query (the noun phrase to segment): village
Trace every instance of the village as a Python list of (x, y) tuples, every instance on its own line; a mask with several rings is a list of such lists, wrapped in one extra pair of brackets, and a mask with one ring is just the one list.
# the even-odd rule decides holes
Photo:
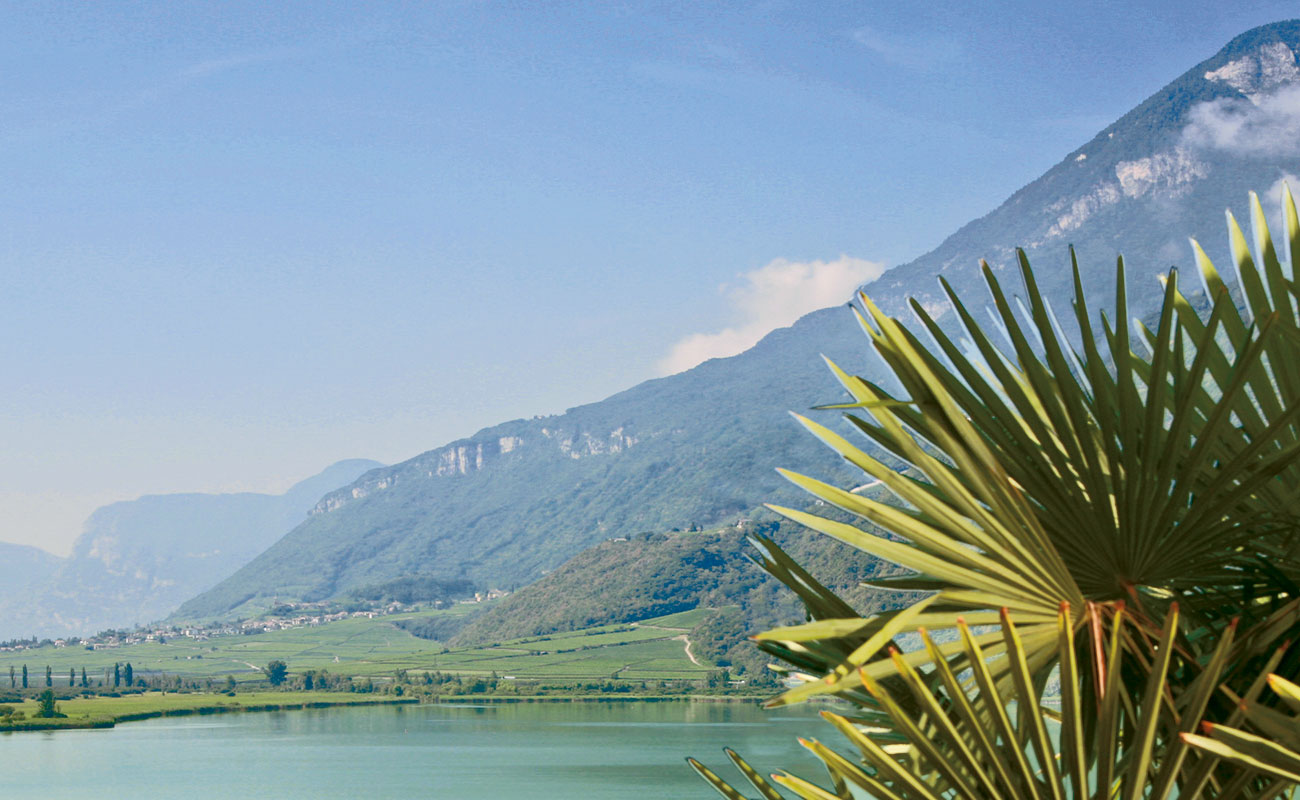
[(182, 625), (158, 623), (138, 627), (130, 631), (110, 629), (88, 637), (73, 636), (53, 639), (19, 639), (0, 642), (0, 652), (12, 652), (52, 645), (57, 648), (78, 647), (93, 651), (108, 650), (143, 643), (166, 643), (167, 639), (181, 638), (202, 641), (218, 636), (255, 635), (260, 633), (321, 625), (349, 618), (369, 618), (458, 605), (483, 603), (507, 596), (510, 592), (498, 589), (490, 589), (452, 602), (404, 603), (394, 601), (364, 609), (339, 609), (337, 604), (324, 602), (302, 602), (274, 603), (266, 615), (251, 619)]

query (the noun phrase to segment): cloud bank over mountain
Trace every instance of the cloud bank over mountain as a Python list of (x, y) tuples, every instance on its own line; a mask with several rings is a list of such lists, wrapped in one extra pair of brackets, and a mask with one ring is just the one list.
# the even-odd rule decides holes
[(1292, 84), (1267, 93), (1244, 98), (1222, 98), (1199, 104), (1188, 112), (1191, 120), (1184, 132), (1185, 140), (1194, 147), (1221, 150), (1242, 156), (1271, 157), (1294, 155), (1300, 148), (1300, 86)]
[(659, 373), (666, 375), (682, 372), (710, 359), (733, 356), (750, 348), (769, 332), (777, 328), (788, 326), (807, 313), (844, 302), (856, 288), (879, 277), (886, 269), (883, 263), (842, 255), (836, 260), (799, 262), (777, 259), (758, 269), (739, 275), (737, 283), (721, 287), (735, 323), (717, 332), (692, 334), (676, 343), (669, 354), (659, 362)]

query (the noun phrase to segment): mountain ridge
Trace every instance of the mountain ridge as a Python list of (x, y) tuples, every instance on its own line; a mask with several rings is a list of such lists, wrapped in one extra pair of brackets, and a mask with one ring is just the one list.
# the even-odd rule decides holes
[[(1197, 111), (1225, 101), (1249, 101), (1300, 78), (1295, 56), (1300, 44), (1300, 20), (1288, 20), (1248, 30), (1131, 109), (990, 212), (963, 225), (931, 251), (912, 261), (889, 269), (867, 287), (888, 314), (906, 313), (905, 296), (896, 291), (906, 282), (922, 305), (946, 306), (946, 297), (922, 279), (942, 274), (961, 295), (982, 294), (983, 279), (977, 265), (984, 258), (1003, 279), (1013, 266), (1014, 247), (1023, 247), (1033, 264), (1068, 264), (1067, 246), (1077, 247), (1090, 298), (1114, 296), (1114, 258), (1123, 252), (1129, 272), (1130, 298), (1138, 315), (1151, 311), (1161, 294), (1155, 275), (1188, 260), (1187, 236), (1198, 236), (1207, 244), (1220, 234), (1223, 204), (1243, 204), (1248, 190), (1266, 191), (1289, 172), (1282, 167), (1261, 182), (1259, 164), (1248, 170), (1216, 168), (1208, 148), (1187, 137)], [(1124, 198), (1143, 203), (1150, 219), (1186, 219), (1195, 230), (1175, 231), (1171, 239), (1163, 227), (1145, 232), (1117, 219), (1121, 211), (1131, 214), (1133, 206), (1120, 203)], [(1068, 269), (1050, 269), (1042, 288), (1050, 295), (1069, 296)], [(1138, 134), (1146, 134), (1137, 150), (1131, 142)], [(1297, 164), (1294, 151), (1285, 162)], [(972, 242), (988, 244), (983, 248), (969, 246)]]
[[(781, 413), (840, 398), (819, 357), (823, 352), (847, 369), (880, 381), (887, 379), (848, 312), (825, 308), (771, 333), (744, 354), (706, 362), (681, 374), (647, 381), (610, 397), (551, 417), (501, 423), (373, 474), (325, 498), (310, 518), (225, 582), (184, 604), (180, 612), (198, 617), (236, 613), (274, 596), (325, 600), (361, 583), (423, 573), (507, 588), (532, 582), (585, 548), (611, 537), (723, 523), (766, 501), (799, 502), (804, 498), (771, 471), (779, 465), (834, 481), (851, 481), (851, 472)], [(1263, 154), (1214, 139), (1216, 113), (1269, 122), (1268, 114), (1291, 113), (1273, 94), (1300, 85), (1300, 20), (1249, 30), (1156, 92), (988, 214), (963, 226), (927, 254), (887, 271), (865, 289), (890, 315), (906, 314), (910, 297), (943, 322), (949, 309), (933, 278), (943, 276), (966, 298), (984, 298), (978, 259), (986, 256), (1009, 292), (1020, 287), (1011, 262), (1015, 246), (1024, 245), (1048, 299), (1066, 309), (1071, 296), (1068, 244), (1077, 246), (1089, 302), (1114, 296), (1114, 258), (1123, 243), (1129, 274), (1131, 309), (1139, 315), (1157, 300), (1155, 274), (1188, 261), (1187, 233), (1211, 245), (1221, 242), (1223, 203), (1244, 204), (1248, 188), (1268, 189), (1288, 174), (1300, 173), (1300, 152)]]

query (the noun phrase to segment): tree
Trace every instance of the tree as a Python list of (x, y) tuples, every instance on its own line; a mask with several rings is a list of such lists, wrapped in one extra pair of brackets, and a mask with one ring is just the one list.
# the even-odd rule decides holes
[(225, 684), (227, 689), (225, 690), (233, 692), (236, 688), (237, 684), (235, 678), (231, 675), (227, 675)]
[(126, 662), (123, 671), (123, 678), (127, 687), (134, 686), (134, 672), (130, 662)]
[(45, 671), (45, 684), (47, 688), (52, 687), (53, 684), (51, 667), (48, 664)]
[(76, 672), (75, 668), (70, 668), (68, 683), (68, 687), (75, 687), (76, 683)]
[(46, 718), (52, 718), (65, 716), (59, 712), (55, 702), (55, 698), (52, 689), (45, 689), (38, 697), (37, 701), (38, 705), (38, 709), (35, 713), (35, 717)]
[(113, 676), (112, 683), (115, 688), (120, 687), (121, 683), (121, 671), (119, 663), (115, 663), (113, 669)]
[[(885, 316), (863, 295), (863, 326), (901, 389), (899, 395), (830, 366), (853, 402), (837, 405), (876, 449), (869, 454), (821, 423), (800, 419), (824, 443), (882, 485), (876, 496), (856, 494), (804, 476), (786, 475), (836, 513), (773, 508), (797, 522), (913, 572), (876, 584), (925, 596), (904, 608), (864, 620), (769, 541), (758, 537), (763, 567), (800, 594), (811, 622), (759, 635), (762, 649), (819, 680), (805, 681), (769, 703), (776, 706), (832, 693), (858, 706), (851, 726), (836, 725), (859, 747), (872, 769), (866, 773), (822, 746), (813, 747), (839, 786), (852, 782), (874, 796), (1053, 797), (1068, 777), (1077, 796), (1275, 798), (1300, 778), (1300, 739), (1281, 735), (1298, 727), (1278, 710), (1300, 705), (1284, 686), (1300, 666), (1300, 544), (1300, 328), (1300, 289), (1278, 260), (1257, 196), (1251, 195), (1256, 254), (1230, 215), (1229, 230), (1239, 283), (1236, 298), (1198, 244), (1193, 247), (1207, 297), (1198, 307), (1170, 273), (1158, 321), (1131, 334), (1121, 258), (1115, 311), (1095, 329), (1074, 264), (1076, 333), (1068, 336), (1042, 295), (1026, 258), (1019, 254), (1024, 303), (1011, 302), (988, 264), (983, 265), (999, 336), (990, 335), (945, 282), (964, 347), (916, 301), (917, 328)], [(1060, 753), (1039, 710), (1054, 675), (1061, 684)], [(1288, 189), (1282, 205), (1291, 264), (1300, 267), (1300, 216)], [(831, 796), (790, 775), (777, 780), (806, 798)], [(897, 643), (907, 633), (926, 644), (903, 655)], [(906, 746), (902, 756), (880, 749), (885, 742)], [(882, 729), (879, 742), (856, 725)], [(721, 792), (726, 786), (696, 765)], [(1210, 736), (1195, 733), (1208, 720)]]
[(285, 680), (287, 676), (287, 664), (283, 661), (278, 659), (269, 662), (264, 671), (271, 685), (277, 687), (281, 685)]
[(81, 670), (81, 687), (85, 688), (89, 687), (89, 683), (84, 665)]
[(11, 688), (16, 688), (17, 684), (16, 675), (16, 669), (12, 664), (9, 668), (9, 675), (11, 684)]
[(27, 689), (29, 684), (28, 679), (28, 668), (26, 664), (23, 663), (21, 673), (21, 681), (23, 689)]

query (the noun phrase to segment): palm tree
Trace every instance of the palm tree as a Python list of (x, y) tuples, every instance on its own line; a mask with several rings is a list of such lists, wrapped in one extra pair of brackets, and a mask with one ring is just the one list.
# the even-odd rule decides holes
[[(761, 634), (759, 646), (809, 678), (769, 703), (776, 706), (830, 693), (856, 704), (855, 723), (879, 728), (901, 750), (894, 773), (862, 751), (883, 797), (1022, 796), (1007, 783), (969, 795), (945, 764), (972, 780), (976, 769), (926, 751), (935, 726), (954, 725), (954, 742), (976, 743), (1006, 703), (1015, 703), (1019, 723), (988, 739), (1030, 765), (1017, 784), (1029, 797), (1110, 796), (1118, 780), (1125, 797), (1196, 796), (1272, 797), (1290, 786), (1278, 771), (1225, 763), (1227, 731), (1243, 725), (1261, 734), (1260, 711), (1244, 716), (1243, 698), (1267, 712), (1286, 702), (1263, 682), (1266, 672), (1293, 677), (1300, 668), (1300, 648), (1289, 645), (1300, 628), (1300, 290), (1289, 265), (1300, 264), (1300, 223), (1289, 189), (1283, 194), (1288, 265), (1281, 263), (1256, 196), (1250, 195), (1255, 254), (1232, 216), (1227, 217), (1238, 287), (1230, 289), (1199, 245), (1193, 244), (1204, 295), (1184, 293), (1176, 271), (1167, 275), (1160, 315), (1151, 325), (1129, 325), (1123, 259), (1119, 261), (1114, 317), (1094, 322), (1074, 260), (1073, 331), (1069, 333), (1040, 291), (1023, 251), (1018, 254), (1024, 301), (1010, 299), (991, 268), (982, 265), (993, 303), (993, 332), (986, 330), (945, 282), (955, 322), (945, 328), (915, 301), (916, 327), (885, 316), (863, 295), (860, 322), (902, 390), (900, 395), (829, 365), (853, 400), (836, 406), (875, 447), (871, 454), (824, 426), (800, 416), (809, 431), (893, 494), (879, 501), (794, 473), (786, 477), (840, 512), (833, 515), (773, 507), (780, 514), (912, 572), (877, 582), (882, 588), (930, 592), (924, 599), (897, 611), (863, 620), (769, 541), (757, 540), (763, 566), (801, 595), (812, 622)], [(1056, 752), (1040, 718), (1047, 686), (1059, 675), (1063, 702), (1072, 703), (1058, 738), (1071, 752)], [(1095, 781), (1062, 795), (1059, 783), (1067, 773)], [(1217, 739), (1193, 734), (1202, 718), (1222, 723)], [(924, 637), (927, 647), (899, 648), (905, 633)], [(963, 698), (981, 710), (972, 720), (960, 717)], [(804, 797), (822, 797), (806, 785), (786, 782)], [(1100, 769), (1113, 758), (1125, 777)], [(919, 793), (907, 780), (923, 782), (935, 795)], [(849, 777), (826, 763), (838, 785)], [(943, 676), (975, 676), (947, 686)]]

